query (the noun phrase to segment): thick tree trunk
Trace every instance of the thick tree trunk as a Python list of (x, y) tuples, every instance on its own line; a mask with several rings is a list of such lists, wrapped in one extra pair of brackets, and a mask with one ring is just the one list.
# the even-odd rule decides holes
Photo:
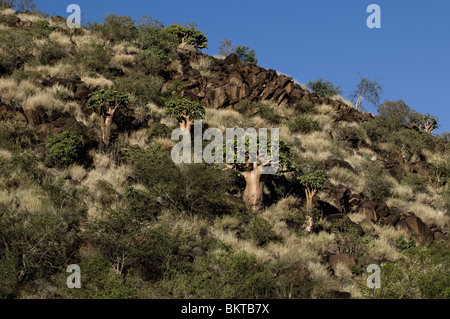
[(246, 182), (246, 186), (244, 191), (243, 198), (244, 202), (251, 206), (254, 212), (259, 211), (262, 207), (263, 193), (263, 189), (264, 185), (265, 175), (262, 175), (262, 165), (261, 167), (257, 167), (257, 169), (249, 172), (244, 172), (243, 175)]

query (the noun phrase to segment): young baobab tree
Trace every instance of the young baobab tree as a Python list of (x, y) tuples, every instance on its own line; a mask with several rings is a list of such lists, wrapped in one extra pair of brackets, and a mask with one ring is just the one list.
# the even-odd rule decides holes
[(352, 99), (357, 99), (355, 106), (356, 111), (361, 106), (364, 99), (375, 105), (379, 103), (381, 96), (383, 92), (382, 86), (375, 80), (370, 80), (363, 77), (359, 72), (360, 81), (357, 85), (355, 92), (351, 96)]
[[(240, 176), (244, 177), (246, 184), (243, 196), (243, 201), (250, 206), (255, 213), (262, 208), (263, 198), (263, 190), (265, 182), (269, 174), (263, 174), (263, 169), (270, 166), (273, 167), (278, 165), (278, 169), (276, 173), (280, 174), (291, 170), (295, 167), (291, 164), (290, 158), (292, 154), (290, 149), (285, 142), (279, 140), (278, 147), (278, 156), (274, 156), (275, 153), (272, 147), (274, 141), (267, 139), (263, 147), (267, 146), (267, 156), (261, 156), (261, 150), (258, 154), (255, 150), (260, 148), (260, 142), (261, 136), (256, 137), (256, 143), (252, 146), (251, 137), (247, 138), (245, 135), (245, 142), (234, 141), (234, 152), (230, 152), (233, 148), (233, 144), (229, 144), (224, 147), (224, 152), (227, 156), (225, 169), (234, 170)], [(238, 160), (239, 156), (235, 156), (241, 152), (245, 160)], [(230, 161), (229, 154), (234, 154), (234, 160)]]
[(305, 188), (305, 191), (307, 203), (307, 211), (312, 213), (313, 207), (313, 197), (322, 189), (324, 184), (326, 180), (326, 171), (319, 169), (311, 173), (301, 176), (299, 179), (301, 183)]
[(413, 126), (417, 128), (418, 128), (419, 132), (431, 133), (440, 128), (438, 118), (429, 114), (427, 114), (423, 115), (419, 113), (415, 113), (415, 115), (411, 117), (410, 121)]
[(199, 30), (197, 30), (197, 26), (194, 24), (186, 24), (184, 27), (178, 24), (174, 24), (166, 28), (168, 32), (177, 36), (182, 44), (188, 44), (192, 46), (197, 49), (206, 49), (209, 47), (207, 46), (208, 38)]
[(176, 97), (171, 99), (170, 99), (165, 103), (166, 113), (167, 116), (175, 118), (178, 120), (181, 129), (187, 129), (189, 132), (195, 120), (203, 119), (205, 115), (205, 107), (199, 102), (195, 102), (187, 98), (183, 97)]
[(95, 112), (99, 118), (102, 136), (102, 141), (107, 147), (109, 144), (111, 126), (113, 121), (114, 114), (118, 109), (127, 107), (129, 102), (129, 97), (126, 95), (116, 91), (102, 89), (97, 91), (90, 94), (89, 99), (87, 103), (87, 107)]

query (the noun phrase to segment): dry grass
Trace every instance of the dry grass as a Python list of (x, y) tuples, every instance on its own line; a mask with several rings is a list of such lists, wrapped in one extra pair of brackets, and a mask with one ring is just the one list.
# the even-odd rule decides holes
[(347, 187), (351, 188), (358, 184), (359, 183), (359, 179), (357, 175), (351, 171), (351, 170), (339, 167), (333, 167), (328, 173), (330, 183), (334, 184), (332, 185), (337, 185), (341, 184)]
[(82, 166), (76, 165), (71, 165), (73, 166), (69, 167), (69, 176), (74, 180), (80, 182), (82, 182), (85, 177), (87, 176), (87, 172), (86, 171)]
[(40, 20), (48, 20), (43, 18), (38, 16), (39, 15), (24, 13), (19, 13), (15, 15), (21, 19), (19, 20), (23, 20), (30, 21), (34, 23)]
[(0, 162), (7, 163), (12, 161), (12, 153), (9, 151), (5, 149), (0, 149)]
[(92, 77), (88, 77), (86, 76), (81, 78), (81, 80), (87, 84), (91, 89), (108, 89), (112, 88), (114, 84), (113, 81), (107, 79), (102, 76), (96, 77), (97, 78)]
[(144, 148), (147, 144), (148, 146), (148, 134), (146, 129), (140, 129), (142, 130), (134, 131), (133, 131), (128, 139), (128, 144), (131, 146), (137, 146), (141, 148)]
[(36, 67), (25, 65), (24, 69), (27, 71), (36, 71), (40, 73), (45, 77), (55, 78), (64, 78), (71, 79), (75, 78), (79, 75), (79, 71), (74, 65), (68, 64), (64, 64), (63, 62), (59, 62), (54, 65), (50, 66), (50, 65), (45, 66), (41, 65)]
[(70, 41), (70, 37), (67, 35), (63, 33), (56, 31), (50, 32), (49, 39), (56, 42), (62, 46), (67, 49), (70, 48), (71, 48), (72, 44)]
[(204, 56), (200, 56), (197, 61), (192, 61), (190, 62), (190, 66), (200, 72), (200, 74), (204, 77), (211, 77), (214, 75), (211, 69), (213, 63), (210, 57)]
[(11, 78), (0, 78), (0, 95), (3, 102), (9, 104), (16, 102), (22, 103), (28, 98), (42, 91), (36, 86), (32, 83), (27, 80), (22, 80), (24, 81), (18, 82)]
[(55, 98), (53, 94), (49, 92), (41, 92), (32, 96), (31, 96), (25, 100), (23, 106), (25, 110), (35, 110), (41, 108), (48, 110), (64, 110), (64, 103), (61, 101)]
[(218, 128), (223, 131), (227, 128), (244, 128), (248, 126), (248, 121), (243, 115), (236, 111), (228, 109), (223, 110), (219, 110), (210, 108), (206, 109), (205, 122), (209, 124), (210, 127)]
[(0, 11), (0, 15), (7, 15), (5, 16), (15, 15), (16, 13), (17, 12), (13, 9), (11, 8), (7, 8), (5, 9), (4, 9)]
[(126, 65), (132, 65), (134, 62), (134, 56), (129, 54), (117, 54), (119, 55), (115, 55), (111, 60), (110, 64), (114, 67), (122, 67)]

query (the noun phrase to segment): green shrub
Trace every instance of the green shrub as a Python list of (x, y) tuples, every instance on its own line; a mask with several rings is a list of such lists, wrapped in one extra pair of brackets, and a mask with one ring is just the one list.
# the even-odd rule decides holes
[(95, 34), (97, 34), (104, 39), (116, 43), (124, 41), (130, 41), (134, 40), (137, 36), (138, 32), (133, 19), (128, 16), (119, 16), (115, 14), (108, 14), (104, 19), (104, 23), (100, 24), (98, 23), (90, 24), (89, 29)]
[(362, 282), (360, 287), (366, 296), (377, 299), (450, 299), (450, 250), (446, 242), (435, 243), (428, 247), (419, 246), (405, 250), (402, 257), (395, 262), (389, 262), (382, 265), (381, 272), (381, 289), (369, 290)]
[(65, 131), (46, 140), (46, 144), (48, 151), (47, 158), (56, 164), (65, 166), (69, 165), (79, 159), (81, 154), (81, 151), (84, 146), (84, 142), (83, 138), (76, 135), (70, 131)]
[(328, 97), (332, 97), (338, 95), (342, 93), (339, 86), (336, 87), (329, 81), (324, 80), (321, 78), (313, 82), (311, 81), (308, 82), (307, 87), (311, 89), (314, 92), (322, 96)]
[(102, 74), (107, 74), (112, 56), (109, 49), (106, 48), (106, 46), (100, 43), (90, 42), (90, 43), (82, 45), (78, 50), (74, 58), (74, 64), (82, 66), (88, 71), (95, 72)]
[(262, 118), (266, 120), (271, 124), (281, 124), (281, 117), (276, 114), (273, 108), (269, 105), (265, 103), (261, 102), (252, 102), (248, 100), (242, 100), (235, 106), (235, 110), (246, 116), (252, 117), (258, 115)]
[(404, 235), (402, 235), (396, 238), (394, 243), (396, 248), (402, 251), (412, 248), (416, 247), (416, 243), (414, 239), (410, 237), (407, 240)]
[(32, 47), (34, 42), (33, 37), (31, 33), (21, 29), (14, 29), (7, 32), (0, 32), (0, 73), (10, 74), (16, 69), (20, 68), (21, 66), (32, 58)]
[(408, 173), (402, 178), (401, 183), (408, 186), (412, 189), (414, 193), (423, 192), (427, 192), (428, 180), (426, 177), (416, 174), (412, 173)]
[(47, 20), (40, 20), (36, 21), (34, 26), (36, 31), (36, 36), (39, 38), (47, 38), (53, 30), (53, 29), (50, 25), (49, 21)]
[(43, 65), (48, 65), (53, 64), (59, 60), (60, 60), (66, 56), (67, 54), (65, 50), (59, 43), (52, 41), (48, 41), (43, 44), (39, 47), (39, 51), (36, 58), (37, 58), (38, 62)]
[(152, 102), (157, 104), (161, 104), (162, 100), (160, 92), (163, 85), (163, 79), (158, 76), (146, 75), (143, 71), (138, 71), (124, 77), (117, 78), (115, 82), (115, 87), (118, 91), (126, 93), (135, 98), (134, 103), (138, 103), (142, 105)]
[(237, 46), (234, 53), (235, 53), (241, 62), (243, 64), (248, 63), (252, 63), (256, 64), (258, 63), (258, 59), (256, 58), (256, 54), (255, 50), (251, 49), (247, 46)]
[(287, 125), (291, 132), (298, 133), (308, 134), (314, 131), (319, 131), (321, 130), (320, 125), (317, 121), (311, 120), (305, 117), (298, 117), (294, 119), (287, 122)]
[(251, 221), (248, 226), (248, 234), (251, 239), (255, 241), (258, 246), (264, 246), (271, 242), (280, 240), (280, 239), (273, 230), (269, 222), (263, 218), (259, 217), (254, 217)]
[(261, 266), (257, 262), (255, 257), (244, 252), (228, 253), (224, 253), (210, 254), (194, 264), (193, 272), (186, 276), (185, 280), (188, 284), (188, 296), (201, 299), (205, 298), (212, 299), (265, 299), (275, 297), (276, 286), (271, 274)]
[(387, 171), (382, 167), (380, 163), (372, 161), (365, 161), (362, 166), (362, 171), (363, 193), (368, 197), (376, 201), (383, 201), (387, 199), (391, 194), (393, 185), (389, 179), (389, 175)]
[(153, 123), (155, 124), (151, 124), (147, 130), (148, 134), (148, 137), (150, 141), (154, 139), (161, 138), (170, 138), (171, 134), (171, 132), (170, 128), (163, 124), (157, 123)]

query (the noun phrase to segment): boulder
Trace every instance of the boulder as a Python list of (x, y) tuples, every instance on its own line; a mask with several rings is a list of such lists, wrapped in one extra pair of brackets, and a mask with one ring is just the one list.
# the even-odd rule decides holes
[(377, 203), (371, 200), (367, 199), (364, 199), (360, 204), (357, 210), (359, 212), (365, 215), (365, 218), (373, 223), (375, 223), (379, 220), (379, 216), (377, 212), (376, 213)]

